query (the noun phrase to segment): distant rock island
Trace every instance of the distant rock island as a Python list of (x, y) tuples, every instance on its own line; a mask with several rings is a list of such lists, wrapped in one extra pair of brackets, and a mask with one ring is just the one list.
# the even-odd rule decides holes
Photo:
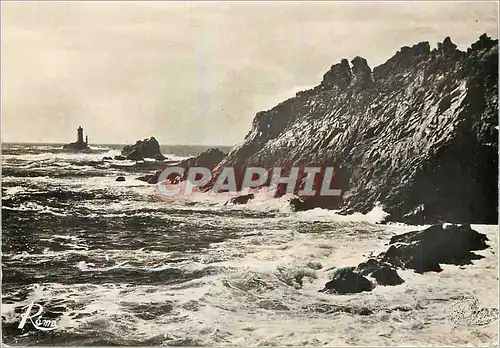
[(88, 145), (88, 136), (85, 137), (85, 141), (83, 141), (83, 128), (80, 126), (77, 130), (77, 141), (72, 143), (66, 144), (62, 148), (66, 150), (81, 151), (90, 151), (90, 147)]
[(115, 160), (125, 160), (144, 161), (145, 158), (150, 158), (155, 159), (158, 161), (162, 161), (167, 158), (161, 153), (160, 145), (154, 136), (149, 139), (139, 140), (133, 145), (128, 145), (123, 148), (121, 152), (121, 155), (115, 156)]

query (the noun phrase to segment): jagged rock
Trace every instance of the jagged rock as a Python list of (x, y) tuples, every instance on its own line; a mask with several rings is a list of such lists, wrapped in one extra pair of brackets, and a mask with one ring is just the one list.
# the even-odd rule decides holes
[(255, 198), (254, 194), (252, 192), (251, 194), (243, 195), (238, 196), (230, 199), (229, 201), (224, 204), (226, 204), (229, 202), (235, 204), (245, 204), (250, 200)]
[(133, 145), (128, 145), (123, 148), (121, 153), (126, 159), (138, 161), (144, 160), (144, 158), (153, 158), (159, 160), (164, 160), (165, 158), (161, 152), (159, 143), (154, 136), (149, 139), (139, 140)]
[(358, 265), (356, 269), (357, 272), (364, 276), (374, 278), (377, 284), (385, 286), (393, 286), (402, 284), (404, 281), (398, 274), (396, 270), (390, 264), (380, 262), (374, 259), (370, 259), (365, 262)]
[(399, 275), (396, 270), (388, 266), (383, 266), (376, 270), (369, 275), (376, 280), (377, 284), (385, 286), (393, 286), (402, 284), (404, 281)]
[(357, 56), (351, 61), (352, 65), (352, 74), (353, 78), (351, 84), (353, 86), (357, 88), (357, 89), (369, 87), (373, 81), (371, 68), (368, 65), (367, 60), (361, 57)]
[(348, 216), (346, 215), (351, 215), (355, 213), (355, 210), (351, 208), (347, 209), (343, 209), (338, 211), (337, 214), (339, 215)]
[(313, 208), (312, 204), (307, 202), (304, 198), (297, 197), (293, 197), (289, 202), (290, 205), (293, 211), (303, 211), (313, 209)]
[[(172, 164), (172, 166), (185, 168), (194, 167), (201, 167), (206, 168), (211, 170), (224, 158), (225, 154), (220, 150), (216, 148), (210, 148), (197, 156), (186, 159), (178, 163)], [(164, 169), (162, 169), (155, 172), (154, 174), (142, 176), (136, 179), (152, 184), (157, 184), (159, 176)], [(168, 178), (171, 180), (181, 180), (185, 179), (185, 175), (182, 178), (177, 175), (173, 174)], [(185, 173), (186, 175), (187, 171), (186, 169)]]
[(121, 176), (118, 176), (115, 181), (120, 182), (124, 182), (125, 181), (125, 177)]
[(467, 52), (470, 53), (470, 51), (477, 51), (488, 50), (496, 45), (497, 45), (497, 40), (493, 40), (485, 34), (481, 35), (478, 41), (472, 44), (470, 49), (471, 50)]
[[(215, 169), (215, 173), (224, 166), (261, 167), (291, 166), (313, 162), (321, 166), (344, 167), (347, 177), (338, 188), (342, 190), (342, 208), (368, 214), (379, 201), (389, 215), (388, 220), (423, 224), (448, 222), (463, 223), (498, 223), (498, 70), (498, 41), (483, 36), (466, 52), (460, 52), (450, 40), (445, 39), (439, 48), (431, 51), (427, 42), (401, 49), (396, 55), (370, 73), (370, 69), (363, 58), (353, 59), (352, 78), (348, 86), (343, 89), (350, 74), (345, 63), (333, 67), (324, 77), (322, 84), (285, 101), (268, 111), (257, 113), (243, 144), (234, 147)], [(326, 208), (338, 209), (338, 201)]]
[(135, 149), (134, 149), (125, 156), (127, 158), (125, 159), (131, 160), (140, 161), (144, 160), (144, 158), (141, 154), (139, 150)]
[[(332, 280), (326, 283), (322, 292), (331, 292), (340, 294), (370, 291), (377, 285), (388, 286), (396, 286), (405, 282), (397, 273), (396, 268), (411, 269), (418, 273), (423, 273), (427, 271), (433, 271), (438, 272), (442, 271), (440, 263), (460, 265), (470, 264), (471, 260), (483, 258), (482, 256), (471, 253), (471, 250), (483, 250), (489, 246), (485, 243), (488, 239), (485, 235), (471, 229), (469, 225), (458, 225), (447, 224), (443, 225), (435, 225), (421, 231), (408, 232), (391, 238), (389, 249), (375, 258), (371, 258), (355, 267), (335, 268), (332, 274)], [(366, 277), (374, 279), (375, 283), (370, 282)]]
[(418, 273), (422, 273), (428, 271), (440, 272), (441, 270), (440, 263), (459, 265), (470, 264), (472, 260), (483, 258), (482, 256), (472, 253), (470, 251), (487, 249), (488, 245), (485, 242), (489, 239), (484, 235), (472, 229), (469, 225), (439, 225), (434, 225), (424, 230), (411, 232), (392, 237), (390, 241), (390, 248), (379, 256), (382, 262), (389, 263), (397, 267), (413, 269)]
[[(137, 180), (143, 181), (148, 183), (151, 184), (157, 184), (160, 175), (163, 171), (166, 168), (158, 170), (153, 174), (148, 174), (137, 178)], [(178, 173), (173, 173), (168, 176), (168, 178), (173, 184), (174, 180), (178, 182), (185, 178), (185, 176), (181, 177)], [(178, 165), (173, 165), (176, 166), (180, 166)]]
[(292, 197), (289, 202), (290, 205), (293, 211), (304, 211), (317, 208), (326, 208), (331, 209), (340, 207), (342, 203), (341, 197), (329, 197), (313, 196), (311, 197)]
[(187, 168), (188, 167), (202, 167), (206, 168), (211, 169), (215, 168), (225, 156), (226, 154), (217, 148), (210, 148), (199, 155), (182, 161), (179, 166)]
[(112, 157), (106, 156), (102, 158), (102, 161), (111, 161), (114, 159)]
[(350, 67), (347, 59), (342, 59), (340, 63), (333, 65), (329, 71), (323, 75), (323, 80), (320, 85), (325, 88), (330, 88), (333, 86), (338, 86), (341, 90), (345, 90), (350, 84), (352, 79), (352, 75)]
[(446, 56), (450, 56), (454, 54), (457, 50), (457, 45), (456, 45), (451, 41), (450, 37), (446, 37), (441, 45), (441, 43), (438, 43), (438, 50), (439, 50)]
[(375, 80), (379, 83), (383, 84), (385, 78), (395, 71), (403, 72), (405, 70), (414, 68), (422, 61), (428, 60), (430, 52), (431, 52), (429, 42), (425, 41), (412, 46), (413, 47), (404, 46), (391, 58), (385, 63), (373, 69), (373, 75)]
[(117, 155), (113, 157), (115, 158), (113, 159), (118, 160), (124, 160), (128, 159), (124, 156), (120, 155)]
[(344, 294), (357, 293), (365, 291), (371, 291), (374, 286), (370, 281), (360, 274), (353, 272), (354, 267), (348, 267), (344, 268), (339, 268), (334, 271), (332, 280), (326, 283), (324, 289), (320, 290), (323, 292), (340, 294)]

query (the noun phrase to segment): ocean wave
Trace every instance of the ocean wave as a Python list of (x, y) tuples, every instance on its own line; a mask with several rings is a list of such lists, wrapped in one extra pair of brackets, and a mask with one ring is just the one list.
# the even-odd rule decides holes
[(60, 209), (36, 203), (37, 202), (25, 202), (19, 206), (13, 207), (2, 205), (2, 209), (12, 211), (18, 211), (23, 212), (30, 211), (37, 212), (41, 214), (47, 214), (62, 217), (70, 215), (62, 209)]
[(306, 211), (297, 212), (295, 216), (298, 219), (302, 221), (332, 221), (355, 222), (365, 222), (375, 224), (383, 222), (389, 214), (383, 210), (383, 206), (377, 204), (373, 207), (371, 211), (365, 214), (357, 212), (350, 214), (346, 215), (342, 215), (338, 214), (338, 211), (333, 210), (329, 210), (318, 208)]
[[(266, 189), (263, 189), (254, 191), (255, 198), (250, 200), (245, 204), (227, 204), (230, 199), (236, 195), (224, 194), (214, 194), (206, 192), (195, 192), (191, 195), (183, 197), (168, 199), (165, 200), (166, 204), (174, 202), (180, 204), (196, 203), (214, 207), (214, 209), (223, 209), (227, 211), (245, 211), (268, 212), (277, 212), (285, 214), (290, 214), (295, 219), (299, 221), (348, 222), (364, 222), (376, 224), (384, 221), (389, 214), (383, 210), (383, 206), (377, 203), (370, 212), (365, 214), (356, 212), (346, 215), (338, 214), (340, 210), (332, 210), (317, 208), (305, 211), (294, 212), (289, 203), (291, 195), (286, 195), (279, 198), (270, 197)], [(157, 196), (161, 199), (163, 197)]]
[[(14, 310), (33, 301), (44, 305), (44, 310), (57, 316), (57, 331), (75, 340), (91, 337), (97, 340), (106, 338), (110, 342), (145, 342), (153, 340), (159, 344), (169, 344), (179, 342), (193, 342), (204, 345), (232, 346), (243, 345), (291, 345), (372, 344), (382, 345), (446, 343), (451, 344), (491, 341), (494, 327), (481, 327), (482, 337), (477, 336), (478, 329), (459, 327), (451, 334), (452, 325), (446, 314), (457, 298), (465, 292), (472, 278), (482, 279), (484, 287), (475, 294), (483, 306), (494, 306), (498, 301), (492, 294), (497, 282), (494, 273), (495, 258), (486, 258), (465, 269), (444, 265), (444, 270), (440, 275), (430, 274), (419, 275), (411, 271), (400, 271), (406, 282), (398, 287), (378, 287), (371, 292), (341, 296), (335, 296), (317, 292), (328, 279), (328, 266), (350, 264), (362, 258), (362, 253), (383, 242), (376, 237), (387, 236), (413, 227), (361, 225), (357, 228), (365, 230), (364, 238), (360, 239), (343, 234), (352, 227), (320, 234), (293, 234), (289, 231), (268, 231), (262, 235), (229, 241), (211, 247), (204, 252), (214, 254), (221, 252), (233, 254), (230, 258), (202, 277), (175, 284), (83, 284), (69, 284), (47, 283), (22, 294), (17, 289), (5, 294), (4, 302), (17, 297), (26, 299), (2, 306), (5, 325), (17, 325), (23, 312)], [(93, 261), (82, 261), (78, 264), (84, 273), (109, 272), (136, 266), (134, 261), (112, 260), (109, 266), (99, 266)], [(491, 239), (491, 243), (497, 243), (496, 226), (480, 227)], [(254, 238), (261, 239), (258, 245), (253, 243)], [(143, 262), (149, 259), (142, 254)]]
[(5, 163), (11, 160), (16, 161), (38, 162), (43, 161), (43, 162), (60, 161), (97, 161), (101, 160), (104, 156), (113, 157), (120, 154), (119, 150), (110, 149), (110, 150), (97, 153), (71, 153), (59, 151), (57, 152), (47, 152), (32, 154), (2, 154), (2, 161)]
[[(468, 289), (471, 281), (482, 281), (474, 293), (485, 307), (498, 306), (496, 272), (498, 237), (497, 226), (472, 226), (487, 235), (492, 248), (480, 251), (485, 258), (464, 267), (444, 264), (442, 273), (421, 275), (408, 270), (398, 271), (406, 283), (396, 287), (377, 286), (372, 292), (340, 296), (330, 295), (318, 292), (331, 277), (331, 268), (357, 265), (378, 250), (386, 250), (389, 237), (423, 227), (378, 224), (386, 217), (383, 207), (377, 205), (367, 214), (340, 215), (337, 211), (319, 209), (293, 213), (286, 197), (275, 199), (260, 191), (245, 205), (226, 204), (228, 197), (198, 194), (175, 201), (163, 201), (154, 194), (155, 187), (134, 179), (138, 173), (107, 169), (105, 175), (74, 178), (64, 178), (51, 176), (23, 178), (3, 177), (4, 197), (12, 200), (3, 215), (4, 237), (2, 307), (4, 336), (18, 345), (33, 344), (50, 345), (63, 339), (65, 344), (180, 345), (254, 346), (259, 345), (412, 345), (481, 343), (490, 342), (496, 333), (490, 328), (458, 327), (453, 335), (446, 316), (447, 308)], [(43, 305), (46, 315), (58, 322), (54, 335), (38, 335), (31, 327), (23, 334), (16, 331), (24, 306), (33, 302)], [(58, 162), (61, 171), (74, 170), (74, 159), (62, 162), (49, 156), (43, 166)], [(115, 182), (117, 174), (125, 176), (126, 182)]]

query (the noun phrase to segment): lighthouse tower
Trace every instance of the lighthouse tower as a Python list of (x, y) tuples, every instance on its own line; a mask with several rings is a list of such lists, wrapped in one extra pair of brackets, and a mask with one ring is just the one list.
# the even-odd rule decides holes
[(77, 130), (77, 142), (78, 144), (82, 144), (84, 143), (83, 138), (83, 128), (80, 126)]
[(84, 142), (83, 131), (83, 129), (80, 125), (77, 129), (77, 140), (76, 142), (67, 144), (63, 146), (63, 149), (71, 150), (86, 151), (90, 151), (90, 149), (88, 146), (88, 137), (87, 135)]

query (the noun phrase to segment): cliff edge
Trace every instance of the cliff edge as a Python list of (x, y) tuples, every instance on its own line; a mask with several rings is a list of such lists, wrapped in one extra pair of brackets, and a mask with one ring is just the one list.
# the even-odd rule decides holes
[(324, 74), (322, 82), (312, 89), (301, 92), (268, 111), (257, 113), (243, 144), (232, 149), (216, 168), (216, 172), (225, 166), (332, 166), (342, 172), (342, 202), (329, 208), (341, 208), (366, 213), (379, 201), (390, 215), (390, 220), (421, 224), (439, 222), (498, 223), (498, 40), (493, 40), (484, 34), (464, 53), (448, 37), (432, 51), (428, 42), (422, 42), (410, 47), (403, 47), (385, 63), (372, 69), (364, 58), (343, 59)]

